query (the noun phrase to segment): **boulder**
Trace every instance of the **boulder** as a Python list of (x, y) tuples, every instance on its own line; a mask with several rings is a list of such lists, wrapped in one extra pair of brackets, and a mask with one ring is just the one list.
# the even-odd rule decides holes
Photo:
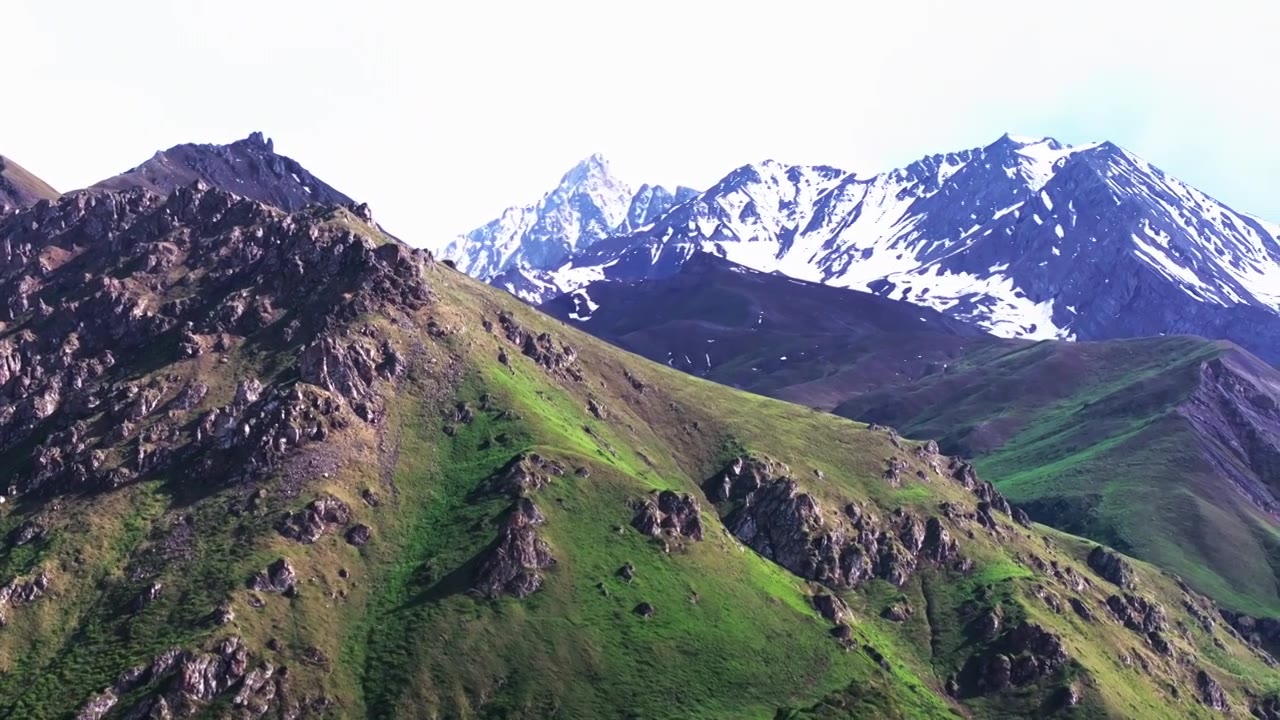
[(1132, 589), (1135, 583), (1135, 575), (1129, 563), (1116, 553), (1100, 545), (1094, 547), (1087, 557), (1088, 566), (1105, 579), (1120, 587), (1127, 589)]

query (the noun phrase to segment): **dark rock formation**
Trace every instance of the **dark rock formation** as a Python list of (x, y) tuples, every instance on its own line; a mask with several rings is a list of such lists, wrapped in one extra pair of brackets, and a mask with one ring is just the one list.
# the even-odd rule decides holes
[(504, 312), (498, 316), (503, 337), (513, 345), (519, 348), (521, 353), (546, 370), (556, 375), (577, 381), (581, 381), (583, 377), (581, 369), (576, 366), (577, 352), (572, 346), (557, 343), (548, 333), (535, 334), (526, 330), (517, 323), (512, 316)]
[(1060, 637), (1033, 623), (1025, 621), (1006, 631), (985, 650), (969, 659), (967, 673), (976, 678), (976, 690), (981, 693), (999, 692), (1011, 686), (1024, 686), (1038, 681), (1055, 673), (1069, 662), (1070, 658)]
[(637, 509), (631, 523), (640, 533), (653, 537), (666, 533), (699, 541), (704, 537), (698, 501), (693, 496), (664, 489), (654, 497), (646, 499)]
[(904, 622), (908, 620), (913, 616), (914, 612), (913, 608), (907, 602), (895, 602), (884, 609), (881, 614), (881, 617), (894, 622)]
[(316, 499), (300, 510), (288, 513), (282, 518), (277, 528), (281, 535), (308, 544), (315, 542), (332, 526), (342, 526), (350, 522), (352, 515), (348, 505), (332, 495), (326, 495)]
[[(380, 244), (344, 211), (316, 208), (291, 216), (253, 201), (197, 184), (182, 187), (163, 197), (142, 190), (74, 193), (0, 218), (0, 323), (23, 318), (21, 328), (0, 338), (0, 452), (32, 441), (31, 457), (7, 478), (10, 490), (36, 495), (111, 489), (182, 465), (182, 475), (214, 483), (255, 479), (279, 468), (294, 450), (344, 428), (354, 417), (369, 423), (380, 419), (378, 383), (392, 378), (399, 353), (377, 329), (357, 332), (349, 326), (364, 313), (376, 310), (392, 317), (421, 308), (431, 299), (424, 272), (431, 256), (395, 243)], [(118, 383), (110, 369), (144, 358), (178, 358), (227, 352), (259, 332), (297, 352), (296, 375), (286, 372), (268, 387), (246, 376), (232, 403), (206, 409), (208, 384), (171, 373)], [(111, 446), (129, 449), (118, 460), (102, 450)], [(194, 421), (193, 435), (179, 431)]]
[(1200, 700), (1207, 707), (1216, 711), (1223, 712), (1227, 711), (1230, 707), (1226, 693), (1220, 684), (1204, 670), (1198, 670), (1196, 677), (1196, 685)]
[(1162, 607), (1144, 597), (1128, 593), (1121, 595), (1112, 595), (1107, 598), (1106, 607), (1117, 620), (1134, 632), (1145, 633), (1163, 631), (1167, 629), (1167, 618)]
[(1095, 546), (1088, 556), (1087, 560), (1089, 567), (1105, 579), (1122, 588), (1130, 589), (1134, 586), (1135, 578), (1132, 568), (1122, 557), (1102, 546)]
[(633, 612), (641, 617), (646, 618), (652, 617), (656, 611), (653, 605), (647, 602), (641, 602), (633, 608)]
[(291, 595), (295, 593), (298, 580), (296, 572), (289, 560), (283, 557), (278, 559), (250, 580), (248, 587), (253, 590)]
[[(253, 719), (262, 718), (288, 704), (288, 695), (284, 672), (265, 662), (253, 670), (248, 669), (252, 659), (244, 642), (239, 636), (230, 636), (220, 641), (211, 652), (196, 652), (173, 648), (160, 653), (148, 663), (125, 672), (110, 686), (89, 700), (76, 716), (76, 720), (99, 720), (114, 712), (126, 718), (166, 718), (195, 716), (216, 701), (224, 701), (238, 710), (235, 717)], [(116, 709), (125, 698), (130, 698), (133, 704), (120, 711)], [(145, 688), (142, 697), (135, 698), (134, 693)]]
[(812, 598), (813, 605), (823, 617), (837, 625), (841, 625), (847, 622), (853, 616), (848, 604), (841, 598), (831, 593), (817, 593)]
[(323, 204), (357, 207), (352, 200), (314, 176), (293, 159), (275, 153), (272, 140), (255, 131), (244, 139), (224, 145), (200, 144), (182, 144), (157, 153), (144, 163), (115, 177), (97, 183), (93, 187), (114, 190), (141, 188), (165, 194), (199, 180), (219, 188), (292, 212), (300, 210), (310, 205)]
[(1093, 613), (1086, 604), (1076, 597), (1069, 597), (1068, 602), (1074, 612), (1081, 618), (1087, 622), (1093, 622), (1095, 618)]
[(481, 596), (492, 599), (506, 593), (521, 599), (541, 588), (543, 579), (539, 571), (553, 566), (556, 562), (547, 543), (538, 536), (536, 528), (546, 520), (531, 500), (523, 498), (517, 501), (502, 523), (497, 541), (486, 553), (477, 573), (474, 589)]
[(912, 514), (900, 511), (883, 524), (854, 503), (846, 506), (842, 514), (824, 513), (812, 495), (801, 492), (786, 465), (765, 458), (741, 457), (732, 462), (725, 470), (703, 483), (707, 496), (724, 507), (726, 528), (746, 545), (799, 576), (839, 588), (852, 588), (874, 577), (902, 586), (915, 571), (920, 561), (954, 559), (959, 549), (938, 519), (926, 522)]
[(345, 538), (348, 543), (354, 546), (359, 547), (363, 546), (369, 542), (371, 538), (371, 530), (369, 526), (364, 524), (357, 524), (350, 528), (346, 534)]
[(506, 495), (516, 498), (532, 493), (549, 485), (554, 477), (564, 476), (565, 472), (564, 465), (535, 453), (529, 453), (518, 456), (485, 484), (488, 492)]

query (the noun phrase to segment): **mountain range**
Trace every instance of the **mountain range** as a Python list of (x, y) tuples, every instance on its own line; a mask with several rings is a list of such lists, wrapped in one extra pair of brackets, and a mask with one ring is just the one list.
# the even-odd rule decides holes
[[(696, 252), (709, 252), (754, 269), (890, 297), (937, 310), (1003, 337), (1091, 340), (1189, 333), (1231, 340), (1276, 364), (1280, 355), (1280, 227), (1225, 206), (1110, 142), (1069, 147), (1054, 140), (1005, 136), (984, 147), (926, 157), (903, 168), (868, 176), (824, 166), (791, 166), (769, 161), (738, 167), (711, 188), (675, 206), (646, 227), (593, 240), (582, 250), (496, 274), (474, 264), (490, 243), (474, 234), (443, 252), (471, 273), (536, 304), (599, 279), (633, 280), (671, 275)], [(553, 193), (574, 192), (564, 184)]]
[(976, 459), (977, 468), (1036, 520), (1102, 541), (1171, 570), (1234, 611), (1265, 617), (1280, 616), (1280, 372), (1233, 344), (1184, 336), (1081, 342), (997, 338), (937, 312), (901, 301), (755, 271), (701, 252), (690, 258), (674, 276), (635, 282), (597, 281), (540, 306), (544, 311), (632, 352), (711, 380), (867, 422), (892, 426), (912, 438), (936, 438), (944, 452)]
[[(611, 345), (581, 330), (626, 302), (625, 287), (585, 287), (563, 323), (381, 231), (367, 206), (340, 199), (302, 203), (294, 173), (265, 173), (240, 152), (271, 161), (269, 143), (253, 137), (241, 147), (184, 145), (127, 182), (20, 201), (0, 214), (0, 640), (0, 716), (28, 718), (317, 718), (328, 717), (651, 718), (1280, 717), (1274, 622), (1241, 613), (1159, 566), (1033, 520), (976, 466), (929, 439), (706, 381)], [(959, 318), (897, 300), (761, 273), (692, 254), (683, 269), (715, 283), (681, 290), (667, 310), (720, 335), (670, 338), (669, 350), (739, 341), (738, 351), (791, 363), (790, 341), (898, 348), (884, 363), (920, 361), (930, 341), (965, 359), (981, 344), (1072, 350), (1096, 345), (996, 338)], [(953, 409), (974, 394), (948, 385), (920, 396), (906, 391), (939, 376), (918, 363), (907, 378), (824, 392), (823, 410), (894, 387), (930, 418), (929, 401)], [(1224, 389), (1266, 403), (1241, 382), (1241, 368), (1265, 376), (1242, 355), (1216, 369), (1199, 342), (1167, 337), (1149, 356), (1212, 368)], [(1091, 389), (1085, 429), (1149, 411), (1141, 402), (1112, 400)], [(960, 423), (939, 427), (942, 443), (977, 454), (979, 445)], [(1064, 414), (1023, 402), (1028, 429), (1052, 430)], [(981, 382), (1007, 395), (1009, 353), (978, 364), (1002, 376)], [(780, 345), (748, 348), (752, 324)], [(1074, 424), (1048, 435), (1079, 446)], [(681, 276), (633, 283), (647, 292)], [(942, 378), (976, 378), (967, 364)], [(772, 282), (798, 290), (771, 298)]]

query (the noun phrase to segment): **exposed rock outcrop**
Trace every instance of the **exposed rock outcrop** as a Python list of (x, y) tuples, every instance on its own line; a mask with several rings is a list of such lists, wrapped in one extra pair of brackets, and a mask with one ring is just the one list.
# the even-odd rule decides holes
[(653, 537), (657, 537), (665, 533), (694, 540), (703, 540), (703, 529), (698, 501), (692, 495), (664, 490), (641, 502), (637, 508), (631, 524), (641, 533)]
[(957, 556), (958, 548), (939, 520), (927, 523), (911, 513), (899, 511), (883, 523), (855, 504), (849, 504), (842, 513), (824, 512), (814, 497), (801, 491), (786, 465), (764, 458), (745, 456), (736, 459), (723, 471), (704, 483), (704, 489), (713, 501), (721, 504), (726, 528), (743, 543), (797, 575), (838, 588), (852, 588), (872, 578), (882, 578), (896, 585), (903, 585), (922, 561), (944, 561)]
[(497, 542), (487, 550), (479, 568), (474, 586), (475, 593), (492, 600), (504, 594), (522, 598), (540, 589), (543, 581), (540, 571), (553, 566), (556, 562), (549, 546), (535, 531), (546, 520), (531, 500), (522, 497), (509, 512), (501, 525)]
[(1223, 712), (1229, 710), (1230, 706), (1226, 693), (1220, 684), (1204, 670), (1198, 670), (1196, 677), (1196, 685), (1200, 700), (1207, 707), (1216, 711)]
[(291, 596), (295, 593), (298, 580), (296, 572), (291, 562), (286, 558), (281, 557), (252, 578), (249, 583), (249, 588), (257, 591), (277, 593)]
[(1133, 589), (1135, 582), (1135, 576), (1132, 568), (1127, 561), (1116, 553), (1102, 546), (1095, 546), (1088, 556), (1087, 560), (1089, 567), (1105, 579), (1120, 587), (1127, 589)]
[(136, 667), (122, 674), (112, 685), (90, 699), (76, 716), (76, 720), (99, 720), (116, 710), (122, 699), (143, 688), (153, 688), (119, 713), (122, 718), (179, 718), (195, 716), (216, 700), (222, 700), (235, 710), (235, 717), (256, 720), (277, 709), (291, 709), (284, 673), (266, 661), (250, 671), (251, 656), (243, 640), (236, 635), (220, 640), (211, 652), (195, 652), (174, 648), (158, 654), (150, 663)]
[(314, 543), (332, 526), (344, 526), (352, 520), (351, 509), (346, 503), (331, 495), (325, 495), (315, 499), (301, 510), (287, 513), (281, 520), (277, 530), (285, 537), (307, 544)]

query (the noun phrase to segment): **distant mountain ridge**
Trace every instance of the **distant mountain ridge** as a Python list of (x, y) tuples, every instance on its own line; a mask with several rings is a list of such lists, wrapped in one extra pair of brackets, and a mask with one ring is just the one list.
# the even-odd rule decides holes
[[(1071, 146), (1053, 140), (1006, 135), (984, 147), (926, 157), (903, 168), (866, 177), (828, 166), (791, 166), (769, 161), (738, 167), (710, 189), (678, 205), (647, 226), (591, 243), (554, 269), (523, 271), (519, 277), (478, 275), (536, 304), (597, 279), (632, 280), (670, 275), (697, 251), (709, 252), (754, 269), (873, 293), (930, 307), (1004, 337), (1098, 339), (1184, 333), (1234, 340), (1275, 364), (1280, 355), (1280, 226), (1233, 210), (1110, 142)], [(480, 253), (483, 237), (454, 252)]]
[(654, 222), (673, 207), (694, 197), (698, 192), (685, 186), (670, 190), (662, 186), (645, 184), (635, 189), (614, 175), (606, 159), (596, 154), (583, 160), (563, 176), (556, 187), (535, 203), (506, 209), (498, 218), (454, 240), (442, 252), (443, 257), (453, 260), (459, 269), (481, 279), (500, 285), (534, 282), (542, 271), (552, 270), (606, 237), (634, 232)]
[(314, 204), (351, 205), (354, 201), (315, 176), (294, 159), (275, 153), (273, 141), (258, 131), (245, 138), (225, 145), (186, 143), (158, 152), (145, 162), (119, 175), (94, 183), (93, 189), (124, 190), (136, 187), (163, 194), (199, 181), (235, 194), (293, 212)]

